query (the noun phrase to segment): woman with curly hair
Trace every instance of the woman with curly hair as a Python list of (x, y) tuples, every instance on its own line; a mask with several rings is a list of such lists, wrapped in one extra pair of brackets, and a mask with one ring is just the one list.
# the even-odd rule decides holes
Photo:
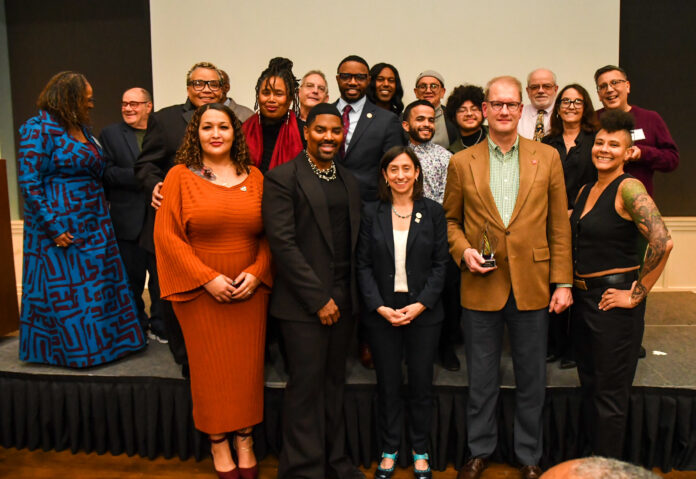
[(259, 168), (264, 174), (269, 170), (289, 161), (299, 154), (303, 150), (302, 135), (297, 119), (298, 97), (299, 82), (292, 72), (293, 63), (287, 58), (277, 57), (270, 60), (268, 66), (261, 74), (255, 87), (256, 95), (255, 109), (257, 112), (245, 121), (242, 127), (246, 138), (250, 156), (253, 164)]
[[(176, 155), (177, 165), (170, 170), (165, 179), (162, 192), (164, 199), (156, 215), (154, 236), (162, 297), (171, 301), (183, 333), (189, 358), (194, 421), (197, 428), (209, 435), (215, 468), (220, 478), (255, 478), (258, 470), (252, 447), (251, 430), (263, 418), (263, 366), (267, 303), (272, 282), (270, 252), (263, 230), (261, 211), (263, 176), (251, 161), (240, 122), (229, 108), (218, 102), (199, 107), (189, 123), (183, 143)], [(233, 460), (226, 433), (235, 431), (233, 442), (237, 452), (237, 464)]]
[(370, 80), (366, 94), (369, 100), (378, 106), (394, 113), (400, 117), (404, 107), (402, 99), (404, 93), (398, 70), (392, 65), (384, 62), (375, 64), (370, 70)]
[(24, 200), (24, 243), (22, 304), (20, 323), (20, 360), (80, 368), (108, 362), (145, 347), (145, 339), (139, 323), (136, 307), (128, 285), (103, 190), (101, 180), (106, 164), (101, 155), (101, 148), (89, 131), (89, 110), (93, 107), (92, 88), (83, 74), (64, 70), (52, 77), (42, 91), (37, 101), (38, 115), (26, 121), (20, 129), (19, 168), (19, 184)]

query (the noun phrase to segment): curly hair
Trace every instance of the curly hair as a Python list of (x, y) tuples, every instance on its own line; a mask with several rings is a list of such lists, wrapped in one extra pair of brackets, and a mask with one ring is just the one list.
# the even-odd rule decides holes
[(472, 85), (460, 85), (455, 87), (451, 94), (449, 95), (445, 109), (445, 114), (447, 118), (455, 124), (457, 124), (456, 115), (458, 110), (466, 101), (470, 101), (481, 110), (484, 99), (484, 91), (480, 86)]
[(89, 125), (89, 117), (86, 105), (87, 100), (86, 93), (88, 81), (83, 74), (71, 71), (64, 71), (56, 74), (50, 79), (39, 95), (36, 106), (52, 115), (59, 124), (67, 130)]
[(298, 95), (299, 85), (299, 81), (292, 72), (293, 62), (287, 58), (281, 57), (275, 57), (269, 61), (268, 67), (263, 71), (257, 81), (255, 89), (256, 97), (254, 108), (257, 111), (259, 106), (258, 101), (259, 93), (265, 81), (272, 77), (277, 77), (282, 79), (285, 84), (288, 96), (292, 102), (291, 109), (298, 115), (299, 100)]
[(198, 169), (203, 168), (202, 148), (200, 143), (199, 130), (202, 115), (209, 110), (215, 110), (223, 112), (227, 115), (230, 120), (233, 130), (234, 137), (232, 147), (230, 151), (230, 159), (235, 166), (238, 174), (249, 173), (252, 163), (244, 134), (242, 130), (242, 124), (231, 109), (223, 104), (219, 103), (204, 104), (196, 110), (187, 127), (185, 135), (181, 145), (176, 153), (175, 163)]
[(376, 83), (376, 79), (384, 68), (389, 68), (394, 73), (395, 81), (395, 91), (390, 101), (390, 110), (400, 117), (404, 107), (403, 100), (402, 100), (404, 92), (398, 70), (393, 65), (383, 62), (374, 65), (370, 71), (370, 81), (367, 88), (366, 95), (371, 102), (377, 104)]
[(583, 102), (583, 113), (581, 117), (581, 129), (589, 133), (597, 132), (598, 126), (595, 110), (590, 96), (586, 89), (580, 85), (573, 83), (562, 88), (556, 97), (550, 121), (550, 130), (547, 136), (560, 136), (563, 132), (563, 122), (559, 114), (561, 102), (564, 93), (570, 89), (574, 89), (582, 96)]

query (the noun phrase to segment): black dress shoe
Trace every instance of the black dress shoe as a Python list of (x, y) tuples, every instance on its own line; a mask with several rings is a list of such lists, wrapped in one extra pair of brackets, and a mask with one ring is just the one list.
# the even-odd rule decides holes
[(572, 369), (577, 367), (576, 363), (574, 360), (566, 358), (562, 358), (560, 362), (559, 368), (562, 369)]
[(638, 358), (641, 359), (645, 358), (647, 354), (646, 351), (646, 349), (641, 345), (639, 352)]
[(440, 355), (440, 360), (442, 365), (444, 369), (451, 371), (459, 371), (461, 367), (460, 362), (453, 348), (451, 347), (447, 347), (442, 349)]
[(520, 470), (522, 479), (539, 479), (543, 472), (538, 466), (532, 465), (523, 466)]
[(459, 471), (456, 479), (479, 479), (488, 464), (487, 460), (479, 458), (471, 458)]
[(374, 369), (374, 364), (371, 351), (367, 343), (361, 343), (359, 346), (359, 361), (365, 368), (370, 369)]
[(548, 363), (552, 363), (558, 361), (560, 358), (561, 360), (561, 355), (555, 352), (551, 352), (547, 354), (546, 358), (546, 362)]

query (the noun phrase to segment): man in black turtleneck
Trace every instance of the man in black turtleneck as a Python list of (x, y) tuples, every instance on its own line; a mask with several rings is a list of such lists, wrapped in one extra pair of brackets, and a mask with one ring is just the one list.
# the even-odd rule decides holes
[(361, 201), (358, 183), (349, 171), (334, 161), (344, 140), (341, 118), (335, 106), (323, 103), (316, 106), (309, 112), (304, 130), (307, 148), (292, 160), (269, 171), (264, 177), (263, 212), (264, 225), (277, 270), (269, 309), (271, 316), (278, 318), (286, 349), (289, 377), (283, 400), (283, 446), (279, 460), (278, 477), (322, 479), (329, 477), (344, 479), (364, 479), (364, 474), (350, 462), (345, 453), (345, 424), (342, 412), (347, 352), (355, 324), (355, 314), (358, 309), (354, 258), (359, 229)]

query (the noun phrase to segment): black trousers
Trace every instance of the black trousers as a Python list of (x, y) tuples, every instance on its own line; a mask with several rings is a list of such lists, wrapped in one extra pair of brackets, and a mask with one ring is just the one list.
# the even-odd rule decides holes
[(148, 285), (149, 291), (154, 305), (155, 301), (154, 298), (158, 298), (157, 305), (155, 309), (156, 313), (161, 318), (170, 350), (176, 362), (183, 366), (188, 366), (188, 360), (185, 343), (181, 329), (170, 302), (160, 298), (160, 291), (156, 263), (154, 254), (148, 253), (149, 257), (149, 263), (152, 269), (150, 271), (150, 281)]
[(547, 309), (519, 311), (512, 291), (505, 306), (501, 311), (477, 311), (463, 308), (463, 319), (469, 387), (467, 410), (467, 426), (469, 450), (472, 457), (488, 458), (495, 451), (498, 440), (497, 409), (500, 386), (500, 361), (502, 349), (504, 325), (508, 327), (516, 387), (514, 429), (514, 451), (519, 462), (524, 465), (537, 465), (542, 455), (542, 415), (545, 398), (546, 378), (546, 345), (548, 318)]
[[(638, 356), (643, 334), (645, 306), (644, 302), (633, 309), (614, 308), (608, 311), (599, 311), (598, 304), (607, 286), (584, 291), (574, 288), (571, 318), (571, 333), (583, 396), (584, 423), (593, 454), (621, 459), (623, 454), (627, 413), (631, 388), (637, 366)], [(615, 289), (630, 289), (631, 283), (615, 285)]]
[[(373, 356), (377, 377), (378, 401), (378, 421), (383, 451), (390, 453), (398, 451), (401, 440), (404, 417), (404, 407), (401, 393), (402, 383), (402, 360), (405, 356), (408, 379), (408, 433), (412, 449), (419, 454), (427, 453), (433, 410), (433, 369), (442, 323), (418, 327), (416, 318), (410, 325), (395, 327), (385, 319), (381, 324), (370, 324), (365, 327)], [(408, 294), (404, 293), (395, 304), (387, 306), (398, 309), (410, 303)]]
[(439, 344), (440, 350), (448, 349), (454, 349), (457, 344), (462, 342), (461, 318), (460, 284), (461, 280), (461, 271), (454, 261), (450, 258), (447, 267), (445, 284), (442, 295), (442, 299), (445, 316), (442, 324)]
[(352, 314), (342, 313), (338, 322), (331, 326), (324, 326), (318, 320), (311, 322), (279, 320), (280, 328), (287, 355), (289, 379), (284, 392), (282, 418), (282, 448), (279, 459), (278, 478), (287, 479), (291, 478), (324, 479), (331, 477), (348, 477), (355, 469), (345, 454), (344, 391), (347, 353), (356, 322)]
[(145, 311), (142, 297), (144, 290), (148, 261), (148, 253), (138, 245), (137, 240), (133, 241), (121, 239), (117, 239), (120, 255), (123, 262), (128, 279), (130, 289), (134, 297), (140, 323), (144, 332), (147, 331), (149, 324), (149, 319)]

